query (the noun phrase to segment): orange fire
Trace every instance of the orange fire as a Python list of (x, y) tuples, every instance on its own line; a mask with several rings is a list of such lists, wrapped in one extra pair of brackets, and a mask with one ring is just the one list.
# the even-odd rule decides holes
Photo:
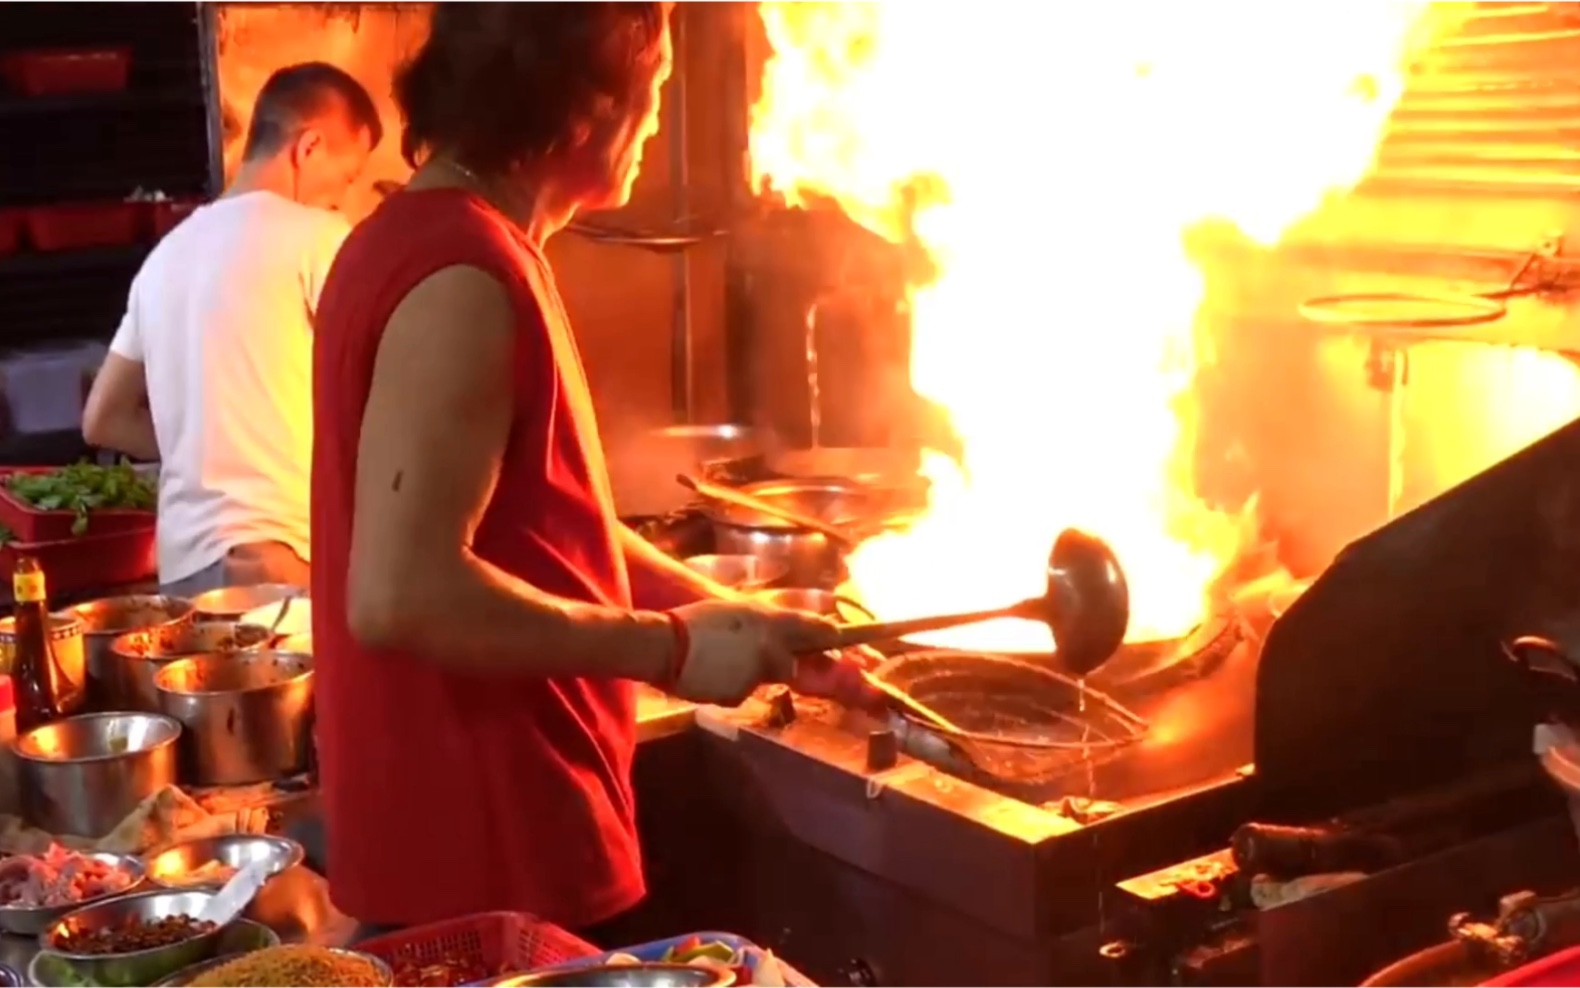
[[(1199, 622), (1210, 584), (1237, 551), (1240, 525), (1196, 497), (1188, 457), (1195, 425), (1189, 387), (1201, 358), (1191, 331), (1205, 280), (1181, 248), (1184, 231), (1205, 220), (1226, 220), (1269, 247), (1296, 221), (1359, 180), (1370, 166), (1428, 4), (1345, 0), (1311, 4), (1047, 4), (1000, 12), (923, 3), (761, 3), (760, 13), (772, 51), (750, 127), (754, 180), (800, 206), (815, 196), (834, 200), (853, 220), (891, 241), (916, 240), (937, 264), (933, 280), (912, 286), (914, 389), (947, 409), (964, 444), (963, 470), (939, 454), (925, 457), (934, 492), (929, 510), (912, 528), (865, 543), (850, 561), (854, 589), (883, 620), (1003, 605), (1040, 592), (1047, 549), (1061, 528), (1079, 526), (1112, 542), (1131, 580), (1133, 641), (1178, 637)], [(1017, 651), (1047, 650), (1047, 630), (1026, 622), (1001, 622), (934, 635), (938, 645)]]

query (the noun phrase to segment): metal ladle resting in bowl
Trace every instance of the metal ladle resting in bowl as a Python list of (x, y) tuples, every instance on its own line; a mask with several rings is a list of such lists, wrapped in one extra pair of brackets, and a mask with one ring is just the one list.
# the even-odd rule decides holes
[[(833, 648), (846, 648), (1005, 618), (1018, 618), (1043, 622), (1050, 626), (1061, 668), (1078, 678), (1088, 675), (1109, 659), (1123, 644), (1129, 621), (1128, 584), (1112, 548), (1101, 539), (1073, 528), (1060, 533), (1048, 557), (1045, 594), (1003, 608), (898, 621), (840, 627)], [(951, 722), (896, 688), (866, 675), (867, 684), (881, 693), (885, 702), (948, 731), (959, 732)]]

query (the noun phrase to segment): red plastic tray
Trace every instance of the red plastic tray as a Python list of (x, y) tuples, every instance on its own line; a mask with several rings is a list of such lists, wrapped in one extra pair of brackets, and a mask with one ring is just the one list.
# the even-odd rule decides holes
[(156, 240), (168, 233), (203, 203), (197, 200), (167, 200), (144, 203), (148, 234), (150, 238)]
[(125, 90), (128, 84), (131, 55), (130, 48), (116, 47), (22, 51), (7, 55), (0, 66), (11, 88), (25, 95), (34, 96), (90, 92), (112, 92)]
[(1548, 956), (1486, 982), (1485, 985), (1495, 988), (1556, 988), (1580, 985), (1580, 948), (1571, 948)]
[[(52, 542), (72, 539), (71, 527), (76, 519), (73, 511), (40, 511), (28, 505), (11, 494), (7, 482), (11, 476), (20, 473), (47, 473), (56, 467), (23, 467), (0, 470), (0, 524), (10, 529), (16, 539), (22, 542)], [(108, 509), (90, 512), (88, 530), (82, 537), (117, 534), (152, 529), (157, 518), (154, 512), (123, 509)]]
[(522, 972), (600, 954), (600, 950), (561, 928), (524, 913), (494, 912), (439, 923), (374, 938), (355, 945), (356, 949), (376, 956), (397, 968), (396, 981), (403, 984), (412, 979), (401, 980), (400, 968), (409, 964), (420, 966), (446, 962), (464, 965), (474, 972), (471, 980), (486, 980), (501, 974)]
[(27, 211), (27, 222), (32, 243), (40, 251), (70, 250), (87, 247), (129, 245), (139, 240), (139, 203), (113, 201), (109, 202), (67, 204), (33, 207)]
[(0, 208), (0, 255), (5, 255), (13, 253), (19, 250), (21, 246), (24, 217), (24, 211), (12, 208)]
[(13, 573), (19, 556), (31, 556), (37, 560), (45, 575), (47, 591), (53, 600), (64, 594), (136, 583), (152, 578), (157, 573), (157, 561), (155, 529), (151, 526), (140, 530), (102, 535), (90, 535), (61, 541), (13, 542), (0, 547), (0, 569)]

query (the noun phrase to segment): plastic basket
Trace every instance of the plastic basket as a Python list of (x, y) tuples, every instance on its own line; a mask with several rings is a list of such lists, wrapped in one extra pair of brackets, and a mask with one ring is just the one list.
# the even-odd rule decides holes
[(1551, 988), (1580, 985), (1580, 948), (1573, 948), (1553, 954), (1484, 983), (1495, 988)]
[[(57, 467), (19, 467), (0, 469), (0, 524), (10, 529), (15, 539), (22, 542), (47, 542), (64, 541), (73, 538), (72, 528), (77, 516), (71, 510), (45, 511), (33, 507), (11, 493), (6, 482), (12, 475), (22, 473), (48, 473)], [(141, 531), (155, 527), (156, 512), (127, 509), (98, 509), (89, 512), (87, 535), (107, 535)]]
[[(378, 957), (395, 967), (396, 983), (403, 986), (450, 985), (489, 980), (500, 975), (549, 967), (598, 954), (598, 949), (561, 928), (527, 914), (511, 912), (493, 912), (438, 923), (377, 937), (357, 944), (355, 948)], [(465, 981), (413, 978), (414, 969), (442, 964), (454, 970), (465, 968)]]
[(703, 931), (644, 944), (601, 953), (552, 965), (554, 969), (572, 970), (605, 962), (614, 954), (628, 955), (645, 962), (660, 962), (673, 949), (695, 939), (708, 943), (720, 943), (743, 954), (745, 965), (753, 974), (753, 984), (761, 983), (757, 979), (765, 964), (772, 963), (777, 966), (777, 979), (771, 979), (773, 983), (781, 982), (790, 988), (817, 988), (814, 983), (782, 959), (769, 953), (754, 943), (740, 936), (713, 931)]
[[(142, 582), (153, 577), (157, 571), (156, 530), (151, 521), (144, 529), (97, 535), (92, 534), (58, 541), (12, 542), (0, 547), (0, 570), (13, 573), (19, 557), (28, 556), (36, 559), (45, 576), (47, 589), (52, 600), (62, 595), (88, 590), (98, 590)], [(9, 604), (12, 597), (8, 591), (0, 595), (0, 599)]]

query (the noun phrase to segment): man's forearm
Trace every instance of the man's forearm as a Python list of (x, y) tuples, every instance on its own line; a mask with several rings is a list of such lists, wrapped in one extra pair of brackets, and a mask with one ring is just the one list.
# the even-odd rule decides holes
[(740, 594), (699, 574), (669, 556), (623, 524), (620, 528), (620, 538), (627, 566), (635, 607), (653, 610), (666, 610), (709, 599), (738, 599)]
[(101, 423), (98, 428), (86, 436), (90, 444), (121, 453), (138, 460), (153, 461), (159, 459), (159, 452), (150, 410), (146, 407), (117, 416)]

